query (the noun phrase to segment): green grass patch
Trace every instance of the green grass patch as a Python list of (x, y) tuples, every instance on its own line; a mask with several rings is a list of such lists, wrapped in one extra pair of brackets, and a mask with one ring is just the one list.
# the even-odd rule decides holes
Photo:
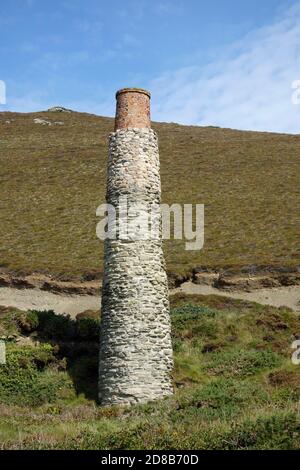
[[(172, 330), (175, 360), (173, 375), (175, 395), (159, 402), (127, 408), (115, 407), (100, 408), (97, 403), (98, 338), (99, 320), (90, 316), (88, 322), (80, 323), (88, 317), (81, 315), (76, 321), (50, 312), (20, 312), (13, 308), (0, 311), (0, 329), (7, 338), (7, 364), (0, 367), (0, 436), (2, 449), (241, 449), (300, 449), (299, 428), (300, 368), (291, 364), (291, 341), (300, 331), (299, 316), (288, 310), (261, 306), (247, 302), (230, 300), (223, 301), (214, 297), (181, 296), (172, 298)], [(8, 339), (9, 330), (16, 335)]]
[(206, 367), (213, 375), (236, 376), (243, 377), (252, 376), (264, 370), (272, 369), (281, 366), (282, 360), (280, 356), (272, 351), (268, 350), (263, 351), (249, 350), (243, 350), (237, 349), (237, 350), (214, 353), (211, 356), (206, 366)]

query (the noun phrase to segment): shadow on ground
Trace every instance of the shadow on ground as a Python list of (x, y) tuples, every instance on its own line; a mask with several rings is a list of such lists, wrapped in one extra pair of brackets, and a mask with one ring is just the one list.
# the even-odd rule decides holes
[(74, 319), (64, 315), (59, 315), (52, 311), (30, 311), (23, 319), (21, 326), (22, 332), (28, 335), (42, 343), (49, 343), (54, 347), (55, 355), (64, 362), (65, 368), (72, 381), (77, 394), (83, 394), (87, 398), (97, 401), (98, 353), (99, 355), (99, 312), (87, 311), (80, 314)]

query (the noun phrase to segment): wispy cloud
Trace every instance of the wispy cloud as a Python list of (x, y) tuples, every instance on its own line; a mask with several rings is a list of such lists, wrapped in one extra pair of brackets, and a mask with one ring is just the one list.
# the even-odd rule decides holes
[(293, 105), (291, 98), (292, 92), (291, 87), (294, 80), (300, 79), (300, 3), (298, 3), (284, 12), (273, 23), (251, 33), (237, 43), (230, 46), (226, 51), (222, 48), (221, 53), (217, 59), (203, 67), (193, 64), (189, 67), (166, 73), (150, 82), (149, 86), (153, 93), (153, 116), (156, 120), (203, 125), (215, 125), (243, 129), (275, 131), (282, 132), (300, 133), (300, 106)]
[(37, 58), (32, 64), (32, 68), (39, 70), (45, 70), (57, 72), (57, 71), (61, 71), (65, 68), (83, 65), (91, 60), (90, 53), (86, 50), (75, 50), (70, 53), (62, 52), (48, 52), (44, 53)]
[(75, 28), (81, 33), (90, 34), (99, 34), (103, 29), (103, 22), (97, 19), (92, 21), (87, 19), (79, 19), (81, 20), (76, 20), (75, 24)]
[(175, 15), (182, 13), (184, 7), (183, 3), (165, 0), (161, 0), (161, 1), (153, 3), (153, 7), (155, 12), (159, 15), (172, 15), (177, 14)]
[[(8, 73), (0, 78), (6, 80), (8, 89), (6, 109), (21, 111), (32, 111), (59, 104), (79, 110), (104, 115), (113, 115), (115, 103), (113, 98), (115, 88), (124, 86), (124, 80), (130, 86), (141, 86), (149, 88), (152, 93), (152, 115), (155, 120), (198, 125), (214, 125), (242, 129), (300, 133), (300, 105), (292, 104), (292, 83), (300, 78), (300, 1), (279, 15), (272, 23), (252, 32), (227, 48), (222, 43), (218, 52), (214, 51), (210, 63), (203, 63), (200, 43), (199, 50), (193, 51), (191, 58), (185, 57), (188, 66), (165, 72), (155, 77), (155, 64), (144, 69), (140, 58), (144, 52), (144, 37), (135, 25), (145, 18), (150, 9), (156, 8), (156, 19), (175, 13), (169, 0), (151, 3), (133, 0), (115, 12), (124, 27), (116, 37), (112, 36), (107, 44), (105, 40), (105, 15), (81, 16), (72, 22), (72, 27), (84, 41), (74, 44), (60, 32), (47, 32), (34, 42), (28, 38), (8, 46), (0, 45), (0, 52), (11, 58), (19, 49), (28, 62), (28, 67), (21, 81), (16, 84)], [(80, 75), (81, 70), (91, 70), (91, 76), (103, 76), (100, 90), (91, 84), (96, 82)], [(14, 22), (15, 18), (2, 16), (0, 25), (8, 25)], [(130, 68), (130, 72), (123, 66), (127, 58)], [(172, 52), (176, 53), (176, 40)]]
[[(41, 111), (46, 109), (53, 105), (52, 101), (47, 99), (44, 92), (37, 91), (17, 96), (10, 97), (10, 89), (8, 86), (8, 97), (9, 109), (12, 111), (24, 112), (24, 113), (32, 111)], [(1, 107), (0, 111), (2, 111)]]
[(132, 0), (130, 1), (125, 3), (125, 1), (123, 7), (122, 8), (115, 10), (117, 15), (130, 21), (131, 24), (135, 22), (136, 21), (140, 21), (144, 18), (147, 11), (147, 3), (143, 0)]

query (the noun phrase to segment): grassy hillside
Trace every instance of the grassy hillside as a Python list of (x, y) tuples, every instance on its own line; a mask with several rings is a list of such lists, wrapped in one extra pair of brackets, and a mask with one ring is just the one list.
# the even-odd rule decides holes
[[(180, 241), (165, 242), (165, 250), (169, 272), (184, 273), (197, 266), (223, 267), (228, 266), (238, 269), (247, 265), (265, 265), (290, 267), (299, 264), (299, 223), (300, 200), (299, 196), (300, 180), (299, 156), (300, 152), (300, 136), (292, 136), (184, 126), (173, 124), (153, 124), (154, 129), (159, 133), (163, 203), (204, 203), (206, 207), (205, 248), (202, 252), (187, 252)], [(113, 126), (112, 119), (77, 113), (46, 113), (28, 114), (0, 113), (0, 238), (0, 266), (10, 271), (28, 272), (37, 271), (70, 277), (83, 278), (94, 273), (101, 274), (102, 244), (95, 236), (96, 219), (96, 207), (104, 202), (105, 192), (107, 137)], [(61, 121), (65, 124), (42, 125), (34, 123), (34, 118), (41, 118), (52, 122)]]
[(172, 298), (172, 324), (175, 365), (174, 375), (175, 395), (161, 402), (128, 408), (111, 407), (99, 408), (96, 402), (98, 347), (97, 342), (98, 324), (97, 315), (91, 313), (81, 314), (76, 321), (48, 312), (23, 312), (2, 307), (0, 311), (0, 336), (7, 340), (7, 366), (0, 365), (0, 448), (5, 449), (199, 449), (300, 449), (300, 427), (299, 410), (300, 388), (300, 366), (293, 366), (291, 360), (291, 343), (300, 333), (300, 317), (286, 309), (276, 309), (224, 298), (178, 295)]

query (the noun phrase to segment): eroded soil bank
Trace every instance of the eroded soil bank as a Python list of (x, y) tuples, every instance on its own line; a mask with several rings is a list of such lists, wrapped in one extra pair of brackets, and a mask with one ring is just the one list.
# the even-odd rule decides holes
[[(168, 272), (168, 278), (170, 290), (177, 288), (188, 282), (202, 286), (210, 286), (219, 290), (232, 292), (237, 291), (250, 291), (268, 288), (274, 288), (295, 286), (300, 285), (300, 267), (288, 267), (248, 266), (238, 270), (228, 269), (195, 268), (190, 272), (184, 275)], [(33, 273), (25, 275), (14, 274), (0, 268), (0, 287), (6, 287), (22, 289), (31, 289), (38, 288), (41, 290), (53, 293), (78, 294), (81, 295), (99, 295), (102, 284), (101, 278), (93, 275), (88, 276), (83, 279), (61, 278), (50, 275), (38, 273)]]

